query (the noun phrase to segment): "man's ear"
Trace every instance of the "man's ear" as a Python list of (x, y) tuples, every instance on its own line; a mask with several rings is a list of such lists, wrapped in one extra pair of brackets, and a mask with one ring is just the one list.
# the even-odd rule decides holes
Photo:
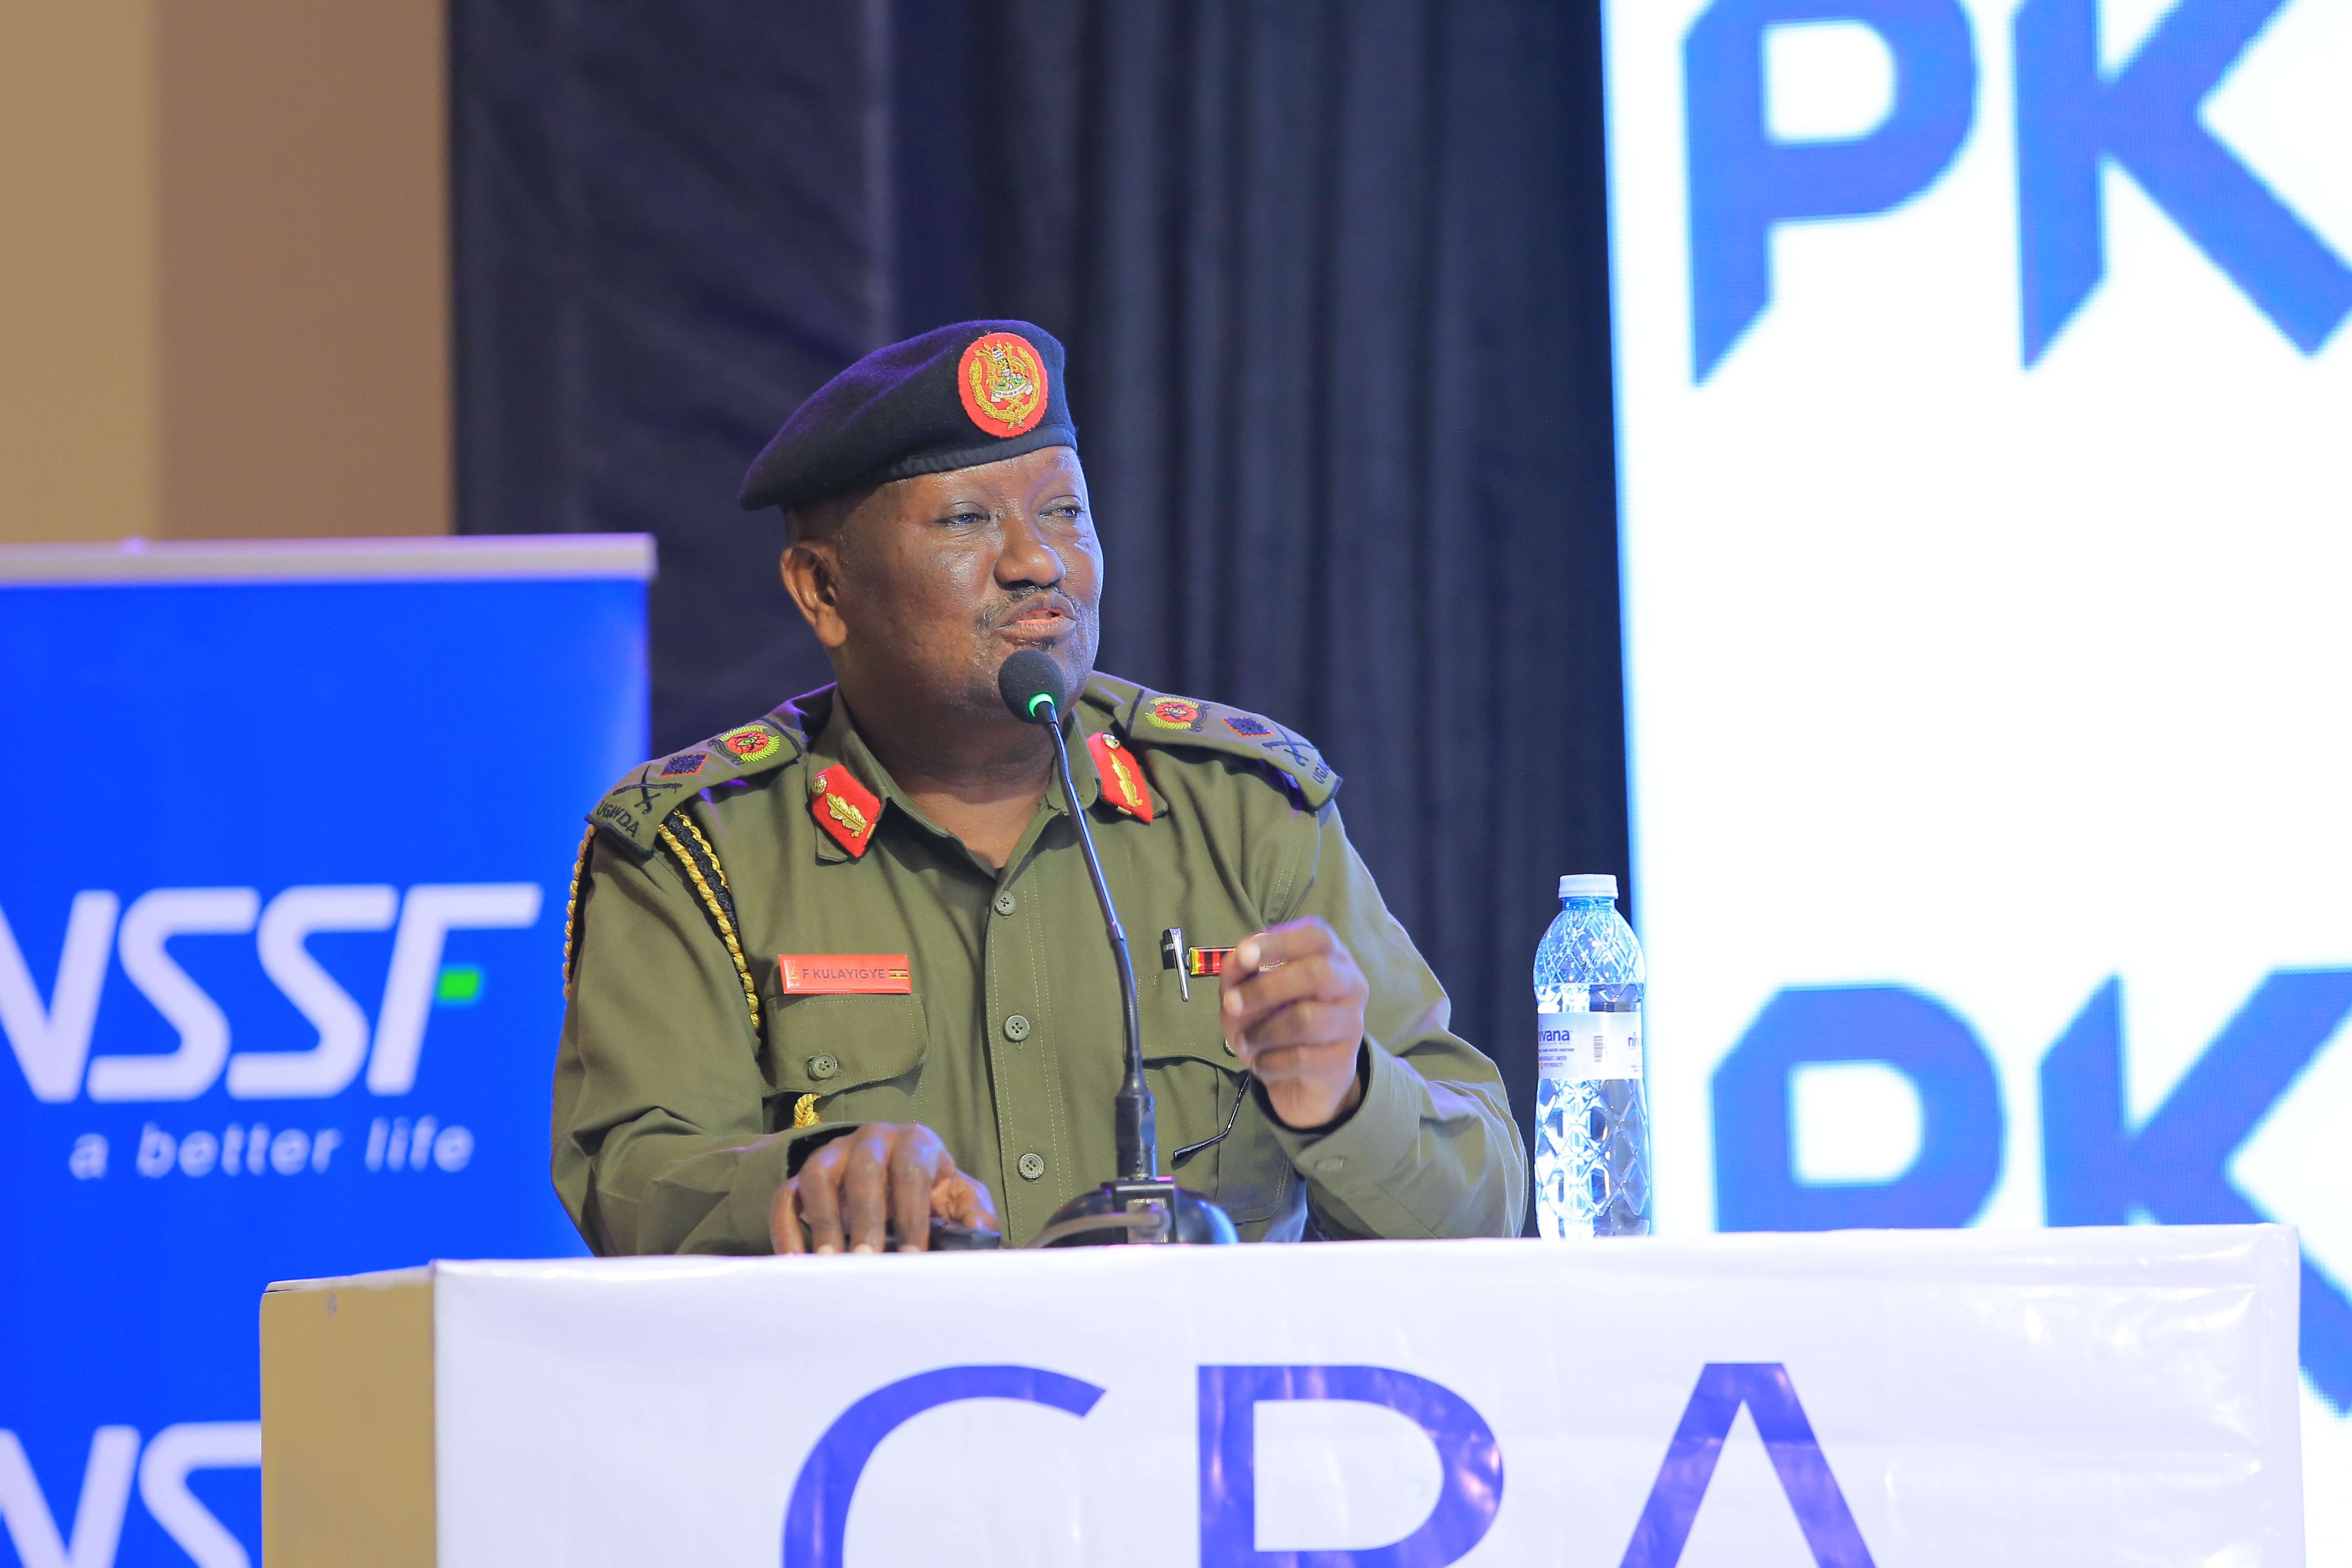
[(780, 562), (782, 584), (824, 647), (829, 652), (842, 647), (847, 639), (847, 628), (837, 604), (839, 585), (838, 561), (831, 537), (797, 541), (788, 545)]

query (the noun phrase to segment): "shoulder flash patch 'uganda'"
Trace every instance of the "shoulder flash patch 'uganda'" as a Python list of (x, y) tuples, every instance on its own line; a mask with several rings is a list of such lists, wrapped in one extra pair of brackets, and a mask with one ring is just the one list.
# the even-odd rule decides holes
[(1318, 810), (1335, 795), (1341, 779), (1308, 742), (1264, 717), (1218, 704), (1145, 691), (1134, 700), (1126, 739), (1132, 745), (1192, 747), (1253, 759), (1268, 767), (1291, 784), (1307, 810)]
[(1115, 734), (1097, 733), (1088, 737), (1087, 744), (1098, 774), (1104, 797), (1122, 811), (1148, 824), (1153, 820), (1154, 811), (1149, 790), (1142, 778), (1139, 762), (1122, 747)]
[(869, 843), (880, 813), (881, 800), (866, 788), (845, 765), (835, 764), (815, 776), (811, 784), (810, 811), (816, 823), (851, 857), (859, 857)]

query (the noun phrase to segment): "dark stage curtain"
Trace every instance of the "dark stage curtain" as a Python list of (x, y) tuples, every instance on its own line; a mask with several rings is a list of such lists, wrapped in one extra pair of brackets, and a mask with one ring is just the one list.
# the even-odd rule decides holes
[(454, 0), (450, 6), (458, 530), (469, 533), (622, 531), (656, 535), (660, 574), (649, 597), (654, 742), (666, 750), (719, 731), (830, 678), (777, 577), (780, 523), (740, 512), (733, 500), (743, 470), (787, 412), (849, 362), (892, 338), (887, 275), (887, 6), (838, 0), (781, 5), (725, 0)]
[(687, 744), (824, 677), (774, 582), (775, 521), (733, 512), (740, 468), (802, 395), (872, 343), (970, 315), (1023, 316), (1059, 335), (1108, 560), (1103, 668), (1154, 686), (1256, 708), (1316, 741), (1349, 781), (1339, 798), (1356, 842), (1455, 1000), (1457, 1026), (1501, 1062), (1524, 1122), (1533, 1089), (1529, 963), (1561, 871), (1628, 870), (1596, 5), (1522, 0), (873, 0), (866, 4), (602, 5), (506, 0), (455, 6), (462, 527), (473, 531), (646, 530), (661, 536), (653, 725), (660, 746)]

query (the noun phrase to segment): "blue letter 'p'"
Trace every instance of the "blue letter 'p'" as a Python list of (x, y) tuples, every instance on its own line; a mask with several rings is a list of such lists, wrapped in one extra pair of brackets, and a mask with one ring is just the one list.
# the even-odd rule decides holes
[[(1209, 1365), (1197, 1369), (1202, 1568), (1443, 1568), (1465, 1554), (1484, 1538), (1501, 1504), (1503, 1477), (1499, 1445), (1477, 1411), (1444, 1385), (1403, 1371), (1360, 1365)], [(1345, 1399), (1384, 1406), (1419, 1425), (1436, 1452), (1443, 1479), (1438, 1500), (1423, 1522), (1402, 1540), (1370, 1549), (1260, 1552), (1256, 1547), (1255, 1408), (1262, 1400)]]
[(856, 1402), (825, 1430), (801, 1468), (787, 1507), (782, 1535), (782, 1568), (842, 1568), (846, 1519), (854, 1493), (866, 1465), (883, 1438), (918, 1415), (946, 1404), (992, 1397), (1046, 1405), (1083, 1418), (1106, 1391), (1082, 1380), (1034, 1368), (1013, 1365), (970, 1365), (944, 1368), (897, 1381)]
[[(1787, 988), (1773, 997), (1717, 1068), (1713, 1080), (1718, 1228), (1725, 1231), (1819, 1230), (1851, 1227), (1945, 1227), (1969, 1225), (1979, 1213), (2000, 1176), (2005, 1124), (1997, 1079), (1983, 1046), (1968, 1024), (1938, 1001), (1904, 987)], [(1908, 1078), (1919, 1095), (1923, 1121), (1920, 1151), (1909, 1168), (1891, 1182), (1815, 1186), (1797, 1180), (1792, 1136), (1790, 1075), (1801, 1064), (1883, 1062)]]
[[(1957, 0), (1717, 0), (1694, 24), (1685, 40), (1687, 169), (1695, 380), (1703, 382), (1770, 301), (1769, 233), (1780, 222), (1882, 213), (1926, 188), (1952, 160), (1972, 121), (1978, 71), (1970, 30)], [(1778, 142), (1767, 132), (1763, 38), (1774, 24), (1853, 21), (1872, 27), (1886, 44), (1895, 67), (1892, 112), (1868, 135), (1841, 142)]]

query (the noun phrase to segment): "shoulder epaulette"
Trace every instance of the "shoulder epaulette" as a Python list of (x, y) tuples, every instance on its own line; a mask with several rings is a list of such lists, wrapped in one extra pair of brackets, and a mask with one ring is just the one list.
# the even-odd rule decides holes
[(638, 765), (609, 790), (586, 819), (646, 855), (656, 849), (662, 824), (683, 802), (704, 788), (771, 772), (797, 761), (807, 751), (809, 719), (802, 699), (782, 706), (760, 720), (737, 727), (698, 745)]
[(1094, 676), (1088, 696), (1114, 704), (1114, 716), (1131, 745), (1199, 749), (1247, 758), (1266, 767), (1295, 788), (1307, 810), (1318, 810), (1334, 795), (1342, 780), (1307, 740), (1263, 716), (1222, 704), (1151, 691), (1113, 678)]

